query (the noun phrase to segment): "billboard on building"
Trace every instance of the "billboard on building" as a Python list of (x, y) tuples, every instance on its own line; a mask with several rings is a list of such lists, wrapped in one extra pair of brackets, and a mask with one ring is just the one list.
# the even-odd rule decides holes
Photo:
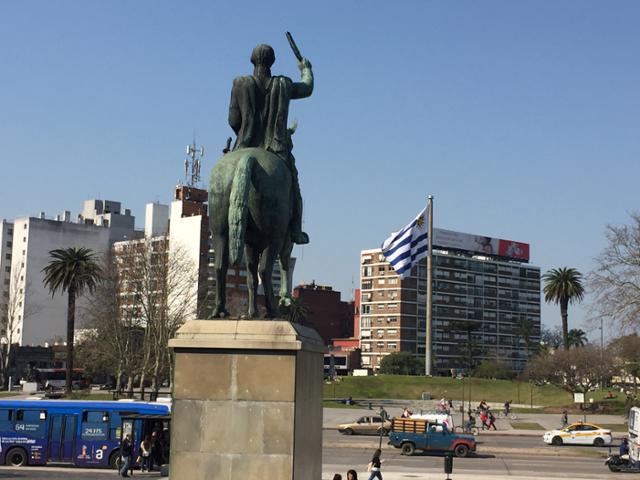
[(478, 235), (474, 235), (442, 229), (433, 228), (433, 247), (451, 248), (510, 258), (525, 261), (529, 261), (529, 244), (520, 242)]

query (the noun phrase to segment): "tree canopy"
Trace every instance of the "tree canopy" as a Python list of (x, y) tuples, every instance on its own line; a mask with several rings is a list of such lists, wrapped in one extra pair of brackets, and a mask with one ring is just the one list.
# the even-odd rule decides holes
[(563, 267), (564, 268), (552, 269), (544, 274), (542, 278), (545, 284), (543, 288), (544, 297), (546, 302), (559, 304), (561, 313), (563, 342), (565, 350), (569, 350), (568, 325), (568, 305), (582, 300), (584, 296), (584, 287), (582, 281), (582, 274), (577, 270), (573, 268)]
[(380, 364), (380, 374), (403, 375), (422, 375), (424, 372), (424, 360), (418, 358), (408, 352), (394, 352), (384, 357)]
[(630, 213), (631, 221), (630, 225), (607, 225), (606, 230), (606, 236), (608, 244), (596, 259), (596, 267), (588, 276), (589, 285), (593, 291), (595, 298), (593, 303), (595, 312), (600, 316), (606, 317), (615, 322), (617, 327), (628, 330), (633, 330), (640, 326), (640, 212)]

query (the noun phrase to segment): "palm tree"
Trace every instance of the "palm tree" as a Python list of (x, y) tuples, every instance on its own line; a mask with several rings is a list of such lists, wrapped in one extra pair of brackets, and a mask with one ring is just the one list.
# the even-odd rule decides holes
[(569, 349), (568, 326), (568, 304), (582, 301), (584, 294), (584, 288), (582, 282), (582, 274), (575, 269), (564, 267), (565, 268), (552, 269), (545, 273), (542, 278), (545, 283), (543, 290), (546, 303), (552, 302), (560, 305), (560, 309), (562, 322), (562, 331), (564, 347), (567, 351)]
[(78, 248), (73, 247), (65, 249), (56, 249), (49, 252), (52, 259), (43, 270), (45, 287), (48, 287), (53, 297), (57, 291), (66, 292), (68, 296), (67, 311), (67, 348), (66, 371), (66, 390), (67, 394), (71, 393), (72, 387), (72, 377), (76, 298), (86, 291), (93, 293), (101, 277), (101, 270), (95, 259), (95, 254), (89, 249), (82, 247)]
[(534, 324), (530, 319), (521, 319), (516, 322), (513, 332), (518, 339), (518, 344), (521, 338), (525, 344), (527, 358), (533, 353), (531, 347), (531, 338), (533, 334)]
[(585, 346), (588, 341), (586, 333), (581, 329), (572, 329), (568, 331), (568, 342), (570, 347), (576, 347), (576, 348)]
[(293, 323), (298, 323), (302, 325), (306, 321), (308, 316), (310, 312), (308, 308), (300, 301), (300, 298), (291, 296), (287, 296), (281, 306), (282, 312), (289, 321)]

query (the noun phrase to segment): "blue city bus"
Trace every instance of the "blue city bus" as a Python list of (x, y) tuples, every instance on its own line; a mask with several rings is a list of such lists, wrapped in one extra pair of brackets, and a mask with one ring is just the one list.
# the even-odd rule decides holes
[[(139, 415), (147, 421), (125, 422), (125, 427), (135, 440), (142, 438), (154, 428), (153, 418), (166, 419), (170, 412), (169, 404), (128, 401), (74, 401), (52, 400), (0, 400), (0, 464), (18, 467), (25, 465), (65, 465), (82, 467), (115, 468), (119, 461), (119, 449), (122, 432), (122, 417), (129, 418)], [(137, 450), (139, 446), (135, 445), (134, 459), (138, 454)], [(163, 422), (154, 422), (161, 426)]]

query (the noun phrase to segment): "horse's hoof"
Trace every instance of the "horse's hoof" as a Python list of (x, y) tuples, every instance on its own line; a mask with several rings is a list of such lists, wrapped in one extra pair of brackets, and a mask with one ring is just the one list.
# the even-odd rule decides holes
[(226, 309), (222, 308), (220, 309), (216, 308), (213, 312), (211, 316), (211, 318), (226, 318), (230, 316), (229, 312)]

